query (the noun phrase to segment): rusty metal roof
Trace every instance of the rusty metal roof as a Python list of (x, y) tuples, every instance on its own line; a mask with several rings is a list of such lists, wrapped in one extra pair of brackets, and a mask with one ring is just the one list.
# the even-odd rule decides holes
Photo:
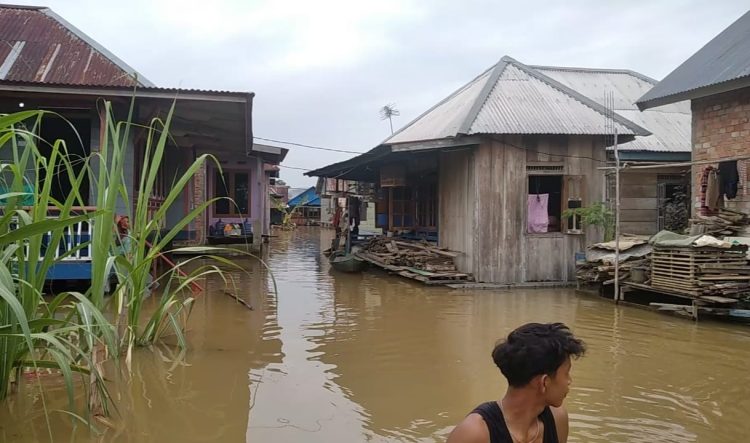
[[(604, 106), (548, 76), (506, 56), (495, 65), (433, 107), (383, 142), (387, 145), (442, 139), (462, 135), (485, 134), (547, 134), (604, 135), (613, 133), (612, 124), (608, 125), (606, 117), (608, 113)], [(626, 136), (649, 135), (648, 131), (616, 113), (613, 118), (619, 134)]]
[(104, 86), (134, 86), (136, 75), (140, 86), (155, 86), (151, 82), (94, 40), (46, 7), (0, 5), (0, 80), (77, 85)]
[(657, 109), (640, 112), (635, 103), (642, 95), (659, 82), (635, 71), (620, 69), (599, 69), (545, 66), (529, 66), (601, 104), (606, 105), (605, 95), (611, 94), (614, 111), (623, 117), (649, 130), (653, 135), (638, 137), (633, 141), (618, 145), (620, 150), (663, 152), (691, 152), (691, 116), (690, 103), (685, 101), (664, 106)]

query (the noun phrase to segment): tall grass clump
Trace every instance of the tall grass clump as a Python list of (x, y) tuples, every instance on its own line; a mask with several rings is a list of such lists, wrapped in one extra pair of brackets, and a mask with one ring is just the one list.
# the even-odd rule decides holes
[[(80, 375), (89, 399), (86, 412), (106, 415), (111, 402), (100, 367), (104, 359), (110, 359), (118, 369), (123, 354), (128, 365), (134, 348), (151, 345), (171, 335), (183, 350), (186, 346), (185, 327), (194, 301), (193, 288), (198, 287), (196, 281), (212, 274), (225, 276), (216, 264), (193, 266), (190, 272), (183, 269), (193, 261), (205, 259), (239, 269), (238, 264), (216, 255), (198, 257), (170, 267), (156, 275), (151, 274), (176, 235), (218, 199), (210, 199), (198, 205), (177, 222), (167, 227), (167, 213), (172, 205), (180, 202), (181, 192), (208, 161), (219, 162), (208, 154), (201, 155), (173, 179), (169, 192), (158, 209), (149, 211), (149, 198), (152, 194), (170, 142), (169, 129), (175, 107), (175, 101), (163, 119), (155, 118), (145, 124), (133, 122), (134, 102), (133, 98), (125, 120), (118, 120), (112, 103), (100, 100), (98, 108), (101, 119), (100, 148), (88, 157), (73, 159), (63, 140), (42, 141), (38, 134), (43, 118), (53, 113), (42, 111), (26, 111), (0, 117), (0, 160), (0, 177), (0, 400), (4, 399), (24, 381), (23, 372), (46, 368), (54, 369), (63, 374), (72, 412), (74, 408), (75, 376)], [(50, 269), (85, 248), (91, 253), (91, 280), (85, 292), (65, 292), (45, 297), (45, 281)], [(127, 186), (125, 165), (132, 160), (135, 136), (144, 143), (143, 165), (132, 190)], [(60, 243), (73, 234), (71, 227), (80, 222), (90, 223), (89, 239), (60, 254)], [(62, 202), (53, 197), (52, 184), (59, 173), (72, 187)], [(132, 224), (124, 242), (116, 235), (115, 215), (129, 216)], [(160, 284), (157, 299), (147, 304), (154, 281)], [(95, 210), (84, 208), (85, 195), (91, 195), (95, 201)], [(125, 207), (125, 214), (117, 214), (118, 208)]]
[[(51, 185), (57, 174), (64, 174), (79, 188), (86, 173), (86, 167), (76, 174), (63, 140), (52, 143), (47, 157), (40, 153), (41, 140), (34, 134), (46, 113), (42, 111), (26, 111), (0, 117), (0, 158), (7, 159), (0, 161), (0, 291), (0, 400), (4, 399), (23, 384), (26, 372), (38, 373), (41, 368), (56, 369), (64, 378), (70, 409), (74, 409), (74, 374), (79, 374), (85, 382), (84, 389), (95, 389), (98, 397), (106, 400), (102, 406), (106, 409), (108, 397), (101, 374), (96, 367), (96, 353), (103, 349), (113, 351), (117, 348), (115, 330), (100, 309), (84, 294), (76, 292), (63, 292), (52, 298), (44, 298), (45, 278), (50, 268), (79, 250), (89, 246), (91, 242), (83, 242), (74, 249), (60, 253), (59, 245), (66, 235), (72, 235), (72, 225), (103, 215), (96, 211), (87, 213), (74, 210), (82, 201), (79, 189), (75, 189), (61, 202), (51, 196)], [(53, 219), (47, 215), (50, 208), (59, 215)]]
[[(214, 159), (209, 153), (199, 156), (179, 175), (175, 177), (163, 202), (157, 210), (149, 212), (149, 197), (154, 190), (159, 172), (165, 160), (165, 152), (170, 142), (169, 129), (175, 106), (174, 102), (164, 119), (154, 118), (146, 125), (137, 125), (132, 122), (132, 106), (127, 120), (117, 122), (111, 103), (104, 102), (105, 122), (103, 144), (95, 157), (97, 165), (95, 178), (96, 206), (100, 211), (94, 221), (98, 228), (93, 237), (91, 299), (98, 308), (105, 305), (109, 278), (114, 273), (117, 277), (111, 300), (116, 326), (120, 333), (120, 348), (129, 358), (134, 347), (151, 345), (166, 334), (175, 336), (179, 345), (184, 348), (186, 344), (184, 330), (194, 299), (190, 289), (196, 286), (195, 281), (213, 273), (222, 275), (220, 269), (213, 265), (200, 266), (190, 272), (183, 271), (186, 263), (179, 264), (155, 276), (151, 274), (163, 255), (171, 251), (166, 250), (179, 232), (209, 208), (217, 199), (204, 201), (167, 229), (167, 213), (172, 205), (180, 202), (181, 193), (206, 162)], [(124, 167), (131, 138), (136, 131), (142, 131), (145, 148), (141, 171), (131, 195), (124, 179)], [(128, 235), (126, 252), (119, 253), (113, 233), (115, 229), (113, 214), (118, 206), (118, 202), (126, 202), (126, 215), (131, 221), (131, 229)], [(144, 305), (155, 281), (161, 286), (160, 295), (155, 309), (144, 310)], [(219, 257), (210, 258), (233, 265), (233, 263)]]

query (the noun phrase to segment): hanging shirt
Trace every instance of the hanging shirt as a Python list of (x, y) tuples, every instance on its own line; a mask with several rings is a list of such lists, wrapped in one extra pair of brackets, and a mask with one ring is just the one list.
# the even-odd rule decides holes
[(728, 199), (734, 199), (737, 195), (739, 176), (737, 168), (737, 161), (725, 161), (719, 163), (718, 172), (719, 170), (720, 193)]
[(528, 203), (527, 212), (528, 216), (527, 223), (527, 232), (532, 233), (544, 233), (548, 232), (549, 217), (548, 214), (548, 206), (549, 194), (530, 194), (528, 197)]

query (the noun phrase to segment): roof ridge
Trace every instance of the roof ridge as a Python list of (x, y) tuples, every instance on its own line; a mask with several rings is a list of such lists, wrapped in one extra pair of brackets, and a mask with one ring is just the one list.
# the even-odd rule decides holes
[(488, 99), (500, 76), (507, 66), (509, 62), (505, 59), (509, 56), (504, 56), (491, 68), (492, 70), (486, 82), (483, 86), (476, 99), (469, 110), (464, 120), (458, 128), (457, 134), (467, 134), (476, 118)]
[(388, 141), (405, 130), (425, 116), (460, 93), (462, 92), (484, 75), (491, 70), (495, 68), (498, 65), (496, 64), (485, 70), (484, 71), (468, 82), (464, 84), (459, 88), (422, 113), (389, 136), (382, 142), (378, 145), (383, 145), (388, 144)]
[[(506, 56), (505, 59), (529, 75), (570, 96), (581, 103), (606, 117), (610, 111), (595, 101), (567, 86), (536, 70), (531, 68), (516, 60)], [(617, 123), (628, 128), (634, 132), (634, 135), (646, 136), (652, 133), (646, 129), (623, 117), (613, 110), (611, 111), (613, 118)]]
[(579, 67), (561, 66), (539, 65), (528, 65), (531, 69), (552, 70), (574, 72), (608, 73), (627, 74), (653, 84), (657, 84), (658, 80), (634, 70), (623, 68), (591, 68)]
[(66, 20), (51, 9), (47, 7), (38, 7), (36, 8), (27, 8), (40, 11), (43, 14), (56, 21), (74, 35), (117, 66), (135, 79), (140, 86), (153, 87), (157, 86), (117, 56), (95, 40)]
[(36, 10), (40, 10), (49, 9), (49, 7), (45, 6), (26, 5), (8, 4), (4, 4), (0, 3), (0, 9), (15, 9)]

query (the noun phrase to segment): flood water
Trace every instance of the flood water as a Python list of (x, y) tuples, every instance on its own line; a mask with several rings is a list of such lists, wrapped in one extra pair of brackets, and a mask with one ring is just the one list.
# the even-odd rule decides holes
[[(70, 419), (56, 410), (66, 406), (62, 387), (48, 386), (45, 404), (49, 411), (47, 424), (40, 397), (32, 387), (0, 410), (0, 441), (31, 442), (53, 441), (162, 442), (421, 442), (444, 441), (453, 426), (478, 403), (500, 398), (507, 386), (489, 356), (495, 341), (523, 322), (564, 321), (589, 344), (589, 355), (573, 364), (573, 386), (566, 403), (571, 416), (570, 442), (748, 442), (750, 402), (750, 327), (709, 322), (693, 322), (575, 294), (572, 290), (457, 291), (444, 288), (430, 288), (378, 272), (350, 275), (333, 273), (319, 251), (327, 246), (331, 232), (304, 227), (273, 239), (267, 258), (279, 289), (274, 293), (269, 275), (255, 262), (242, 259), (250, 273), (232, 273), (234, 284), (227, 287), (217, 279), (206, 283), (207, 293), (199, 298), (189, 324), (189, 350), (182, 360), (170, 346), (140, 351), (134, 356), (132, 377), (113, 383), (118, 397), (113, 429), (94, 437), (84, 429), (72, 430)], [(224, 291), (235, 293), (253, 304), (253, 312), (232, 300)]]

